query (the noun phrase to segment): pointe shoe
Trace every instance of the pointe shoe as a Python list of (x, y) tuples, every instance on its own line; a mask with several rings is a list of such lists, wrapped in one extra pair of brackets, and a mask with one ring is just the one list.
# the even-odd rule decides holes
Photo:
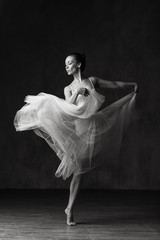
[(69, 213), (69, 211), (66, 207), (65, 212), (67, 216), (67, 225), (71, 226), (75, 226), (76, 225), (76, 221), (75, 223), (73, 219), (73, 215), (72, 215), (70, 211)]

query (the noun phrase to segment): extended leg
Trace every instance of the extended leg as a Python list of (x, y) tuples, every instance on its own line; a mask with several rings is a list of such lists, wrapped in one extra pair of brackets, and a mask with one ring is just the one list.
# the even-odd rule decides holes
[(81, 177), (80, 173), (79, 175), (73, 175), (72, 180), (70, 186), (70, 193), (69, 200), (66, 210), (65, 208), (65, 212), (67, 216), (67, 224), (71, 226), (73, 226), (77, 224), (74, 222), (73, 215), (73, 208), (77, 194), (79, 189)]

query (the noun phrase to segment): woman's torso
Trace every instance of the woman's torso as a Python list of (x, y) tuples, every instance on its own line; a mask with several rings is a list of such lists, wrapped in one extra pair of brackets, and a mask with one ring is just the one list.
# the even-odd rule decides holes
[(93, 83), (92, 82), (92, 78), (90, 77), (85, 79), (80, 82), (78, 81), (74, 81), (69, 85), (71, 92), (71, 94), (74, 94), (77, 89), (81, 88), (85, 88), (89, 91), (87, 91), (87, 94), (81, 95), (83, 94), (78, 94), (75, 104), (81, 108), (82, 107), (87, 116), (94, 114), (100, 107), (104, 101), (105, 99), (105, 97), (98, 93), (94, 87)]
[(94, 86), (92, 82), (91, 77), (87, 78), (86, 78), (80, 82), (78, 81), (73, 80), (71, 84), (69, 86), (71, 90), (72, 93), (76, 90), (80, 88), (86, 88), (89, 92), (94, 89)]

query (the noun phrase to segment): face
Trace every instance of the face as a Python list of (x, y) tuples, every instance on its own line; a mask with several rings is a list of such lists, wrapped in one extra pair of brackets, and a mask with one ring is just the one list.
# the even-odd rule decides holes
[(77, 73), (79, 71), (80, 67), (80, 62), (79, 64), (74, 56), (68, 56), (65, 61), (65, 68), (68, 74), (68, 75), (72, 75)]

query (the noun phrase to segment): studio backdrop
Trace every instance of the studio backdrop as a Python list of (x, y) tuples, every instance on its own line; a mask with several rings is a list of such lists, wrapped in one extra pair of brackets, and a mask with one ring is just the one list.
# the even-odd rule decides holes
[[(35, 95), (41, 92), (49, 93), (64, 98), (63, 88), (73, 80), (65, 72), (64, 60), (68, 53), (75, 51), (85, 53), (87, 58), (86, 76), (97, 76), (103, 79), (114, 81), (137, 82), (139, 89), (137, 96), (133, 118), (124, 135), (120, 152), (118, 158), (108, 161), (106, 156), (106, 164), (84, 175), (82, 182), (82, 188), (127, 189), (160, 189), (160, 109), (159, 105), (160, 99), (160, 50), (159, 45), (160, 39), (158, 1), (115, 1), (97, 0), (77, 1), (71, 0), (65, 1), (57, 0), (21, 1), (1, 0), (0, 5), (0, 26), (1, 68), (0, 73), (1, 85), (0, 102), (1, 106), (0, 129), (0, 188), (68, 188), (70, 179), (64, 180), (55, 178), (54, 174), (60, 162), (58, 158), (44, 140), (35, 135), (32, 131), (16, 132), (13, 123), (15, 114), (24, 104), (25, 95)], [(113, 90), (106, 90), (102, 92), (106, 97), (106, 104), (109, 104), (126, 92)]]

